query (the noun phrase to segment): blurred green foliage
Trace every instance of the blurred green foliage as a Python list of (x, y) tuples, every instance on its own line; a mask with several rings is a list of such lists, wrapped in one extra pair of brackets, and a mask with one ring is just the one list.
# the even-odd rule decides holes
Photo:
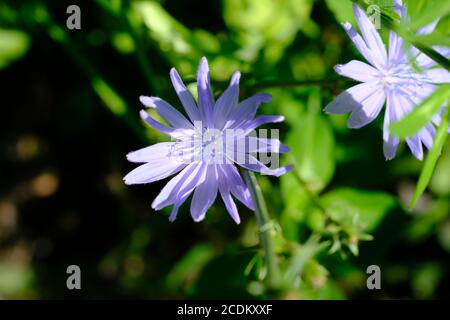
[[(3, 1), (0, 5), (0, 79), (4, 94), (2, 101), (6, 121), (1, 138), (0, 161), (0, 298), (47, 298), (51, 297), (228, 298), (333, 299), (370, 298), (450, 298), (450, 146), (445, 133), (425, 164), (426, 179), (422, 183), (423, 195), (413, 211), (406, 210), (423, 165), (401, 149), (395, 161), (385, 162), (382, 153), (380, 120), (361, 130), (346, 129), (346, 116), (325, 116), (321, 109), (351, 83), (334, 75), (333, 65), (360, 58), (338, 23), (345, 21), (354, 22), (350, 0), (277, 0), (153, 1), (99, 0), (79, 3), (82, 14), (82, 30), (67, 30), (65, 25), (67, 1)], [(283, 141), (293, 150), (281, 162), (295, 164), (295, 170), (277, 180), (262, 176), (258, 178), (274, 221), (271, 229), (284, 282), (277, 292), (268, 291), (263, 281), (267, 272), (259, 244), (257, 223), (252, 213), (240, 206), (242, 225), (235, 226), (218, 200), (200, 225), (190, 221), (188, 206), (182, 206), (178, 220), (171, 225), (167, 220), (169, 209), (154, 214), (149, 205), (163, 184), (126, 188), (121, 179), (132, 167), (125, 159), (126, 152), (166, 139), (138, 121), (139, 94), (157, 95), (180, 107), (168, 78), (169, 69), (176, 66), (195, 96), (195, 71), (202, 55), (209, 59), (215, 95), (224, 89), (232, 72), (238, 69), (243, 72), (241, 98), (262, 90), (274, 95), (271, 103), (261, 107), (260, 113), (285, 115), (286, 121), (279, 126)], [(411, 23), (403, 28), (414, 30), (443, 16), (435, 33), (410, 39), (426, 46), (449, 45), (450, 22), (448, 1), (412, 0), (408, 2)], [(72, 293), (65, 288), (65, 268), (70, 264), (81, 265), (84, 290)], [(382, 291), (366, 290), (366, 268), (373, 263), (382, 269)], [(436, 109), (436, 104), (421, 107), (409, 125), (398, 124), (399, 131), (419, 127)], [(365, 5), (378, 4), (386, 15), (392, 18), (391, 1), (363, 1)], [(432, 99), (442, 102), (449, 95), (445, 87)]]
[(30, 40), (26, 33), (22, 32), (18, 30), (14, 30), (0, 29), (0, 69), (5, 67), (15, 60), (20, 58), (28, 51), (29, 45)]

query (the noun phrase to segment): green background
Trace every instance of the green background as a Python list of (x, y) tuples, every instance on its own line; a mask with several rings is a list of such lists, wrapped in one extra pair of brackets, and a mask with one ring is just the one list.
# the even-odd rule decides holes
[[(327, 116), (321, 110), (353, 82), (336, 76), (332, 66), (355, 59), (363, 60), (339, 24), (347, 20), (355, 24), (350, 1), (272, 0), (175, 1), (26, 1), (0, 2), (0, 86), (1, 90), (0, 165), (0, 299), (65, 298), (262, 298), (301, 299), (450, 298), (450, 143), (446, 144), (430, 186), (413, 211), (406, 210), (423, 165), (402, 144), (394, 161), (385, 162), (382, 151), (382, 117), (360, 130), (346, 129), (347, 116)], [(208, 58), (215, 95), (221, 93), (234, 70), (242, 71), (241, 99), (260, 91), (272, 93), (273, 101), (260, 107), (260, 114), (284, 114), (286, 121), (273, 127), (280, 129), (281, 138), (292, 150), (281, 162), (295, 164), (295, 170), (278, 179), (258, 176), (272, 217), (276, 220), (274, 238), (285, 284), (278, 292), (267, 291), (262, 280), (265, 273), (254, 214), (240, 205), (241, 225), (234, 224), (220, 200), (215, 203), (202, 223), (193, 223), (189, 213), (189, 205), (183, 205), (175, 223), (168, 222), (169, 208), (156, 213), (149, 206), (167, 180), (147, 185), (125, 186), (121, 178), (136, 166), (126, 161), (126, 153), (166, 139), (139, 120), (139, 95), (159, 96), (181, 108), (169, 79), (169, 68), (176, 67), (193, 92), (196, 68), (202, 55)], [(411, 18), (421, 26), (450, 11), (446, 1), (409, 1)], [(66, 287), (66, 267), (72, 264), (79, 265), (82, 272), (82, 290), (69, 291)], [(434, 36), (426, 39), (428, 44), (449, 44), (449, 17), (442, 19)], [(382, 290), (366, 289), (366, 268), (373, 264), (380, 266)], [(68, 30), (66, 7), (77, 3), (81, 9), (81, 30)], [(389, 9), (390, 1), (377, 1), (384, 8)], [(381, 32), (386, 38), (387, 29), (383, 27)]]

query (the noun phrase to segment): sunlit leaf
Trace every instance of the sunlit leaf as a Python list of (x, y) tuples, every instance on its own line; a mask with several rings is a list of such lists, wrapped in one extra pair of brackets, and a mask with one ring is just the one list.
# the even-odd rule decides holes
[(449, 180), (450, 174), (450, 140), (447, 139), (446, 145), (444, 148), (445, 152), (441, 155), (438, 161), (436, 168), (436, 173), (433, 177), (430, 183), (430, 189), (435, 193), (441, 195), (450, 195), (450, 178)]
[(177, 289), (187, 281), (191, 280), (192, 281), (196, 275), (200, 272), (201, 268), (207, 263), (214, 257), (214, 249), (211, 245), (207, 244), (198, 244), (189, 250), (184, 257), (180, 259), (177, 263), (171, 270), (166, 278), (167, 284), (168, 289), (173, 290)]
[(242, 48), (239, 51), (246, 60), (255, 60), (260, 58), (267, 64), (273, 64), (281, 59), (283, 53), (295, 38), (296, 33), (306, 26), (310, 33), (314, 33), (314, 28), (313, 23), (309, 18), (310, 13), (312, 6), (312, 0), (224, 0), (224, 19), (231, 30), (235, 31), (238, 35), (236, 40)]
[(352, 7), (353, 2), (350, 0), (342, 0), (338, 1), (332, 0), (326, 0), (326, 3), (329, 9), (333, 12), (335, 16), (337, 21), (340, 23), (345, 22), (349, 22), (353, 25), (357, 24), (356, 23), (356, 19), (355, 19)]
[(135, 45), (132, 38), (129, 34), (124, 32), (120, 32), (113, 35), (111, 41), (112, 39), (112, 43), (117, 50), (121, 53), (124, 54), (129, 54), (135, 51)]
[(406, 2), (408, 3), (409, 12), (412, 17), (411, 22), (411, 26), (414, 30), (433, 22), (439, 18), (444, 16), (450, 13), (450, 1), (434, 0), (414, 0)]
[(435, 116), (450, 96), (450, 85), (443, 85), (435, 91), (431, 96), (426, 99), (409, 114), (401, 120), (392, 124), (390, 127), (391, 132), (401, 138), (411, 137), (423, 128), (427, 123), (431, 121), (432, 117)]
[(133, 7), (142, 18), (145, 25), (149, 29), (150, 35), (159, 45), (162, 51), (172, 54), (174, 53), (186, 55), (191, 55), (197, 50), (191, 44), (189, 40), (190, 35), (190, 31), (183, 25), (170, 15), (159, 3), (153, 2), (145, 2), (141, 1), (139, 2), (135, 2)]
[(410, 208), (414, 208), (417, 202), (427, 187), (431, 179), (443, 146), (444, 145), (448, 135), (447, 131), (449, 127), (449, 118), (450, 108), (446, 108), (446, 110), (443, 114), (441, 123), (437, 131), (432, 149), (430, 151), (426, 159), (421, 173), (417, 185), (416, 189), (410, 204)]
[(323, 204), (329, 213), (339, 220), (348, 219), (357, 219), (359, 223), (363, 226), (365, 231), (370, 232), (374, 231), (389, 211), (394, 208), (397, 202), (393, 196), (382, 192), (374, 191), (362, 191), (354, 189), (345, 188), (332, 191), (323, 196), (322, 201)]
[(447, 34), (439, 32), (434, 32), (433, 34), (416, 36), (412, 39), (427, 46), (446, 46), (450, 47), (450, 38), (449, 34)]
[(30, 40), (27, 34), (23, 32), (18, 30), (14, 30), (0, 29), (0, 69), (4, 68), (14, 61), (20, 59), (27, 51), (30, 45)]
[(327, 243), (321, 242), (319, 237), (315, 236), (311, 236), (302, 246), (297, 249), (284, 275), (285, 279), (289, 283), (295, 282), (296, 278), (301, 277), (303, 270), (308, 262), (312, 259), (321, 251), (327, 246)]
[(0, 296), (5, 297), (16, 294), (24, 293), (31, 286), (34, 276), (33, 272), (30, 268), (25, 265), (18, 264), (14, 263), (0, 263)]
[(332, 177), (335, 169), (335, 157), (334, 153), (335, 141), (331, 126), (325, 118), (310, 105), (309, 110), (300, 120), (298, 123), (290, 132), (287, 139), (287, 144), (291, 147), (293, 156), (296, 164), (295, 169), (311, 190), (320, 191), (328, 184)]

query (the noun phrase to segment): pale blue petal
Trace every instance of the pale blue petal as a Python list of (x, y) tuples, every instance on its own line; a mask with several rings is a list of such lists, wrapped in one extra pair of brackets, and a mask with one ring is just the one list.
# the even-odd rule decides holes
[[(251, 136), (247, 136), (244, 138), (243, 145), (245, 142), (245, 153), (257, 153), (261, 152), (268, 153), (285, 153), (290, 151), (289, 147), (288, 147), (281, 143), (279, 139), (267, 138), (260, 138)], [(238, 145), (240, 145), (239, 143), (238, 141)]]
[[(416, 48), (412, 46), (412, 55), (416, 57), (416, 61), (418, 66), (419, 66), (423, 69), (425, 69), (433, 67), (437, 65), (437, 62), (435, 61), (425, 54), (421, 52)], [(432, 48), (442, 55), (447, 58), (450, 59), (450, 48), (441, 46), (435, 46)]]
[[(440, 126), (442, 119), (443, 114), (445, 110), (445, 107), (444, 107), (432, 118), (432, 122), (438, 126)], [(449, 128), (448, 132), (450, 133), (450, 125)]]
[(396, 92), (400, 93), (407, 99), (411, 101), (409, 105), (411, 107), (407, 110), (412, 110), (413, 106), (418, 105), (425, 99), (431, 95), (437, 88), (437, 86), (431, 83), (426, 82), (422, 81), (408, 81), (408, 79), (405, 83), (397, 87)]
[(211, 206), (214, 202), (217, 196), (218, 188), (218, 176), (217, 171), (215, 165), (208, 165), (205, 180), (200, 184), (195, 189), (191, 204), (191, 215), (195, 222), (203, 221), (207, 211)]
[(346, 77), (362, 82), (368, 82), (373, 81), (377, 79), (379, 75), (379, 73), (376, 69), (369, 65), (365, 63), (355, 60), (353, 60), (348, 63), (343, 65), (336, 65), (334, 69), (339, 74)]
[(174, 204), (177, 198), (181, 199), (182, 198), (191, 193), (198, 183), (202, 183), (205, 178), (205, 174), (206, 170), (204, 165), (197, 163), (191, 163), (185, 167), (182, 171), (168, 182), (157, 196), (152, 203), (152, 208), (156, 210), (160, 210), (165, 207), (169, 205)]
[[(410, 101), (410, 107), (408, 112), (419, 105), (423, 100), (427, 98), (436, 90), (437, 86), (430, 84), (422, 84), (419, 88), (416, 86), (403, 86), (401, 90), (398, 90), (402, 93), (402, 97)], [(430, 144), (429, 136), (432, 135), (434, 140), (434, 128), (431, 124), (426, 127), (428, 132), (422, 132), (421, 139), (428, 149), (432, 142)], [(446, 103), (445, 102), (439, 113), (432, 118), (432, 122), (439, 126), (440, 122), (441, 116), (445, 108)], [(450, 132), (450, 127), (448, 131)]]
[(422, 143), (418, 135), (415, 136), (410, 138), (407, 138), (406, 140), (407, 144), (411, 151), (414, 156), (419, 160), (423, 160), (423, 150)]
[(396, 113), (395, 103), (393, 100), (393, 94), (389, 91), (387, 94), (387, 99), (385, 115), (384, 119), (383, 140), (384, 141), (383, 146), (383, 150), (386, 160), (391, 160), (395, 157), (399, 143), (399, 138), (389, 133), (389, 128), (390, 124), (398, 120)]
[(379, 34), (370, 20), (360, 7), (354, 3), (353, 8), (355, 16), (358, 22), (359, 27), (364, 38), (367, 46), (371, 51), (372, 55), (380, 66), (387, 66), (387, 56), (386, 49), (382, 40)]
[(371, 122), (377, 117), (381, 110), (386, 100), (385, 92), (381, 89), (378, 89), (368, 96), (365, 100), (361, 101), (359, 106), (355, 107), (348, 121), (348, 128), (360, 128), (366, 125)]
[(199, 165), (199, 172), (195, 175), (193, 179), (189, 180), (189, 179), (182, 182), (182, 184), (180, 188), (177, 192), (174, 202), (173, 208), (169, 218), (170, 221), (174, 221), (177, 215), (179, 207), (181, 206), (194, 190), (194, 189), (204, 181), (206, 176), (206, 165)]
[[(401, 119), (411, 112), (415, 106), (414, 102), (410, 99), (409, 95), (408, 95), (401, 91), (397, 90), (392, 93), (391, 96), (392, 102), (391, 106), (395, 113), (396, 118), (395, 121), (397, 121)], [(417, 159), (422, 160), (423, 158), (423, 149), (421, 140), (418, 135), (413, 136), (415, 137), (407, 138), (406, 141), (408, 146), (413, 154)]]
[(183, 169), (187, 165), (167, 158), (159, 158), (140, 166), (133, 170), (124, 177), (124, 182), (129, 185), (134, 184), (142, 184), (149, 183), (163, 179), (178, 172)]
[(163, 158), (168, 158), (170, 155), (172, 149), (176, 142), (163, 142), (159, 143), (128, 153), (127, 156), (128, 161), (136, 163), (143, 163), (152, 161), (156, 159)]
[(251, 210), (255, 210), (252, 198), (249, 190), (247, 186), (244, 182), (237, 169), (232, 163), (227, 165), (222, 165), (218, 167), (222, 172), (224, 176), (225, 176), (230, 180), (229, 184), (232, 194), (242, 203)]
[(254, 118), (259, 107), (260, 103), (267, 103), (271, 101), (271, 95), (266, 93), (259, 93), (244, 100), (234, 109), (229, 117), (225, 128), (237, 128), (245, 122)]
[(189, 92), (175, 68), (172, 68), (170, 72), (170, 77), (174, 88), (182, 104), (192, 123), (196, 121), (201, 121), (200, 113), (194, 100), (190, 92)]
[(235, 203), (231, 195), (231, 191), (230, 184), (232, 183), (228, 178), (227, 176), (223, 174), (221, 170), (219, 170), (219, 191), (226, 207), (230, 215), (237, 224), (240, 224), (240, 219), (238, 211)]
[(390, 31), (389, 46), (389, 65), (395, 65), (401, 63), (405, 63), (407, 58), (407, 56), (405, 53), (404, 47), (403, 38), (399, 37), (394, 31)]
[(354, 86), (341, 93), (336, 99), (327, 105), (324, 111), (329, 114), (342, 114), (350, 112), (361, 106), (362, 102), (374, 92), (381, 88), (376, 82), (366, 82)]
[(418, 135), (420, 139), (427, 149), (431, 149), (434, 142), (436, 131), (433, 125), (431, 124), (427, 124), (418, 134)]
[(406, 7), (403, 5), (403, 1), (401, 0), (394, 0), (393, 7), (393, 11), (397, 13), (400, 17), (401, 19), (405, 17), (406, 17), (407, 11)]
[(378, 66), (382, 65), (373, 55), (371, 51), (367, 46), (363, 39), (352, 26), (350, 23), (347, 22), (342, 24), (345, 30), (352, 41), (358, 50), (361, 54), (368, 62), (374, 66)]
[(238, 154), (236, 159), (234, 159), (236, 164), (240, 165), (240, 166), (249, 170), (258, 172), (264, 175), (270, 175), (278, 177), (288, 172), (294, 168), (292, 166), (288, 166), (277, 168), (270, 168), (265, 165), (258, 160), (253, 156), (249, 154)]
[[(397, 35), (397, 33), (391, 30), (389, 34), (390, 35), (389, 40), (389, 50), (388, 55), (389, 65), (393, 65), (401, 63), (407, 63), (408, 56), (405, 51), (403, 38)], [(400, 17), (400, 22), (403, 23), (407, 16), (407, 9), (403, 4), (401, 0), (394, 0), (393, 11), (397, 13)]]
[(450, 83), (450, 72), (445, 69), (441, 68), (438, 68), (434, 69), (426, 70), (424, 73), (429, 82), (434, 83)]
[(163, 100), (157, 97), (140, 96), (141, 103), (146, 106), (151, 108), (155, 108), (161, 116), (163, 118), (171, 125), (176, 128), (189, 129), (193, 129), (192, 123), (187, 120), (181, 113), (169, 104)]
[(440, 18), (433, 22), (419, 29), (417, 32), (418, 35), (427, 35), (433, 33), (437, 26), (440, 20)]
[(252, 131), (260, 126), (270, 123), (278, 123), (284, 121), (284, 116), (274, 115), (261, 115), (250, 121), (248, 121), (243, 125), (242, 125), (240, 129), (243, 129), (246, 135)]
[(194, 129), (181, 129), (169, 127), (153, 119), (145, 110), (141, 110), (140, 113), (141, 118), (152, 127), (156, 130), (161, 132), (173, 138), (177, 139), (181, 139), (190, 136), (194, 133)]
[(213, 107), (215, 103), (214, 100), (211, 89), (210, 80), (210, 76), (208, 63), (205, 57), (203, 57), (199, 65), (197, 75), (198, 102), (199, 110), (203, 121), (206, 121), (206, 126), (212, 127), (213, 123)]
[(214, 108), (214, 127), (218, 129), (222, 129), (227, 121), (231, 113), (236, 107), (238, 102), (239, 92), (239, 82), (241, 74), (240, 74), (239, 70), (233, 74), (229, 86), (222, 94), (217, 101)]
[(414, 103), (411, 96), (404, 91), (405, 90), (400, 90), (400, 88), (395, 89), (397, 90), (393, 90), (391, 95), (392, 103), (391, 107), (395, 113), (395, 121), (401, 120), (403, 118), (412, 111), (414, 107)]

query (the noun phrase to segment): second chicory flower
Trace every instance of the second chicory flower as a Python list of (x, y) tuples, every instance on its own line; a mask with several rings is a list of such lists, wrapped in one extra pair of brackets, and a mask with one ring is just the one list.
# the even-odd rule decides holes
[[(349, 128), (361, 128), (376, 119), (386, 102), (386, 108), (384, 119), (383, 149), (385, 157), (389, 160), (394, 158), (400, 140), (389, 132), (390, 124), (399, 120), (409, 113), (425, 99), (436, 90), (438, 83), (450, 83), (450, 73), (446, 70), (437, 66), (435, 62), (413, 47), (406, 48), (402, 38), (392, 31), (390, 33), (388, 52), (380, 36), (369, 19), (359, 6), (354, 3), (354, 11), (362, 36), (348, 23), (343, 24), (344, 28), (360, 53), (370, 64), (355, 60), (343, 65), (339, 65), (335, 67), (336, 72), (343, 76), (353, 79), (362, 83), (352, 87), (341, 94), (325, 108), (325, 113), (336, 114), (351, 113), (348, 123)], [(435, 127), (431, 121), (416, 135), (405, 140), (414, 156), (418, 159), (423, 160), (423, 145), (428, 148), (432, 146), (435, 134)], [(395, 0), (395, 10), (404, 20), (406, 11), (401, 0)], [(436, 26), (436, 22), (418, 31), (422, 34), (430, 34)], [(436, 49), (445, 56), (450, 57), (450, 49), (441, 47)], [(415, 70), (410, 62), (411, 57), (415, 60), (421, 71)], [(441, 112), (432, 119), (435, 124), (440, 124)]]

